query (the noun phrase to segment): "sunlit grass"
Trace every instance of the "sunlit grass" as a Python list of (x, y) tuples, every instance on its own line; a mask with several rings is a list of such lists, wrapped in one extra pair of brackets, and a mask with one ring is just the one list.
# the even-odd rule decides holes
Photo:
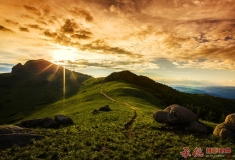
[[(1, 152), (1, 159), (119, 159), (149, 159), (181, 159), (180, 151), (183, 151), (183, 147), (188, 147), (192, 150), (196, 147), (201, 147), (205, 153), (206, 147), (231, 147), (234, 152), (235, 146), (233, 142), (229, 140), (222, 140), (210, 134), (204, 134), (192, 133), (184, 131), (167, 131), (159, 130), (162, 124), (156, 123), (152, 117), (153, 111), (165, 108), (160, 100), (153, 97), (147, 92), (135, 86), (120, 82), (111, 82), (104, 85), (103, 92), (118, 101), (128, 103), (133, 106), (137, 113), (137, 117), (132, 126), (134, 133), (134, 137), (130, 138), (124, 125), (129, 122), (135, 114), (130, 107), (120, 103), (114, 102), (108, 99), (100, 93), (102, 79), (89, 78), (84, 84), (76, 95), (61, 101), (51, 104), (37, 112), (24, 119), (42, 118), (48, 116), (52, 117), (56, 114), (63, 114), (71, 117), (74, 121), (74, 125), (60, 128), (55, 130), (53, 129), (36, 129), (36, 132), (47, 137), (40, 141), (34, 141), (29, 146), (21, 148), (16, 146)], [(112, 111), (108, 112), (101, 112), (95, 115), (91, 114), (94, 109), (98, 109), (105, 105), (109, 105)], [(202, 121), (214, 128), (214, 123)]]

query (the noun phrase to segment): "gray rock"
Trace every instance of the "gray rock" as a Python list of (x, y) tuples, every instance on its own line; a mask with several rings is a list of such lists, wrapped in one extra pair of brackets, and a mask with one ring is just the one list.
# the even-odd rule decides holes
[(191, 111), (186, 108), (183, 107), (175, 104), (175, 105), (168, 106), (167, 108), (162, 111), (156, 111), (153, 115), (153, 117), (157, 122), (162, 123), (190, 123), (198, 120), (197, 116)]
[(95, 109), (92, 113), (94, 114), (98, 114), (99, 112), (99, 111)]
[(30, 120), (22, 121), (19, 125), (20, 127), (31, 128), (40, 127), (42, 124), (43, 119), (32, 119), (34, 120)]
[(65, 125), (73, 124), (73, 122), (71, 118), (63, 115), (56, 115), (55, 117), (55, 121), (60, 124)]
[(227, 124), (223, 123), (222, 123), (218, 125), (217, 125), (214, 130), (213, 133), (213, 135), (217, 136), (223, 139), (225, 139), (230, 138), (235, 139), (235, 133), (228, 128)]
[(99, 111), (112, 111), (109, 106), (110, 105), (106, 105), (106, 106), (99, 108)]
[(6, 134), (19, 133), (23, 133), (29, 131), (29, 129), (22, 128), (17, 126), (9, 125), (2, 125), (4, 126), (0, 126), (0, 135)]
[(42, 126), (44, 128), (58, 128), (59, 126), (59, 125), (56, 121), (49, 117), (45, 117), (47, 118), (43, 119)]

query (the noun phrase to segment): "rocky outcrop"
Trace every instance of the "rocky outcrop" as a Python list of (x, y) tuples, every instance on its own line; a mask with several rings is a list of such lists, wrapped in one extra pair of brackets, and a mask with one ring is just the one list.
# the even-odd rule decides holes
[(17, 126), (27, 128), (34, 128), (38, 127), (43, 128), (57, 128), (61, 125), (68, 125), (73, 124), (73, 120), (70, 117), (62, 115), (56, 115), (54, 119), (53, 119), (49, 117), (47, 117), (43, 119), (36, 119), (23, 121), (19, 124), (17, 124)]
[(43, 119), (42, 126), (44, 128), (58, 128), (59, 126), (59, 124), (53, 119), (49, 117), (47, 117)]
[(45, 137), (40, 135), (34, 134), (32, 130), (23, 128), (16, 126), (12, 126), (8, 125), (10, 126), (0, 126), (0, 149), (4, 149), (10, 147), (12, 147), (14, 145), (25, 146), (30, 143), (32, 139), (37, 140), (39, 140)]
[(169, 106), (165, 109), (161, 111), (157, 111), (153, 113), (153, 117), (157, 122), (162, 123), (169, 127), (170, 125), (170, 129), (182, 129), (191, 131), (196, 132), (201, 132), (205, 133), (209, 131), (207, 127), (199, 122), (197, 116), (191, 111), (181, 106), (175, 104)]
[(98, 114), (100, 112), (96, 109), (91, 113), (96, 114)]
[(110, 105), (105, 105), (107, 106), (100, 107), (99, 110), (95, 109), (92, 113), (93, 114), (97, 114), (104, 111), (105, 112), (112, 111), (109, 106)]
[(42, 126), (43, 119), (32, 119), (34, 120), (29, 120), (23, 121), (18, 125), (21, 127), (29, 128), (33, 128), (37, 127)]
[(213, 132), (214, 135), (219, 137), (223, 139), (232, 138), (230, 139), (235, 139), (235, 113), (228, 115), (223, 123), (220, 124), (216, 126)]
[(55, 117), (55, 121), (59, 124), (64, 125), (68, 125), (73, 124), (73, 122), (71, 118), (63, 115), (56, 115)]
[(109, 106), (110, 105), (106, 105), (106, 106), (99, 108), (99, 111), (112, 111)]
[(6, 134), (17, 133), (23, 133), (29, 131), (29, 129), (27, 129), (16, 126), (11, 125), (7, 126), (3, 125), (4, 126), (0, 126), (0, 135)]
[(194, 121), (198, 121), (198, 119), (196, 115), (191, 111), (181, 106), (177, 105), (172, 105), (161, 111), (156, 111), (153, 115), (153, 117), (157, 122), (162, 123), (190, 123)]
[(235, 113), (229, 115), (225, 118), (225, 122), (224, 123), (226, 124), (227, 128), (228, 128), (234, 132), (235, 132)]

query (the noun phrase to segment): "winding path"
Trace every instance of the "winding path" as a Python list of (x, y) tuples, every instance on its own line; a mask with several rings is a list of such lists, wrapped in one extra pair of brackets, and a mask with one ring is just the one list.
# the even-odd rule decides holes
[(130, 139), (134, 138), (135, 134), (133, 130), (132, 131), (132, 126), (135, 121), (137, 117), (137, 112), (134, 107), (129, 104), (125, 102), (118, 101), (108, 96), (107, 94), (103, 93), (103, 83), (101, 86), (100, 93), (106, 97), (107, 98), (114, 102), (115, 102), (126, 105), (126, 106), (130, 107), (131, 111), (132, 109), (134, 113), (134, 115), (130, 121), (125, 124), (125, 128), (127, 132), (127, 137)]

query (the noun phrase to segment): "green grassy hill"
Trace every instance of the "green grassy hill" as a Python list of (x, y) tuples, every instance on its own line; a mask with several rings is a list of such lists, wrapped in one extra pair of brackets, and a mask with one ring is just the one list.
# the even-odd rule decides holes
[[(0, 124), (11, 123), (19, 120), (32, 113), (36, 112), (49, 104), (57, 101), (63, 99), (65, 95), (69, 97), (77, 93), (82, 83), (90, 77), (90, 76), (79, 73), (73, 72), (62, 67), (51, 63), (47, 61), (43, 60), (32, 60), (25, 63), (24, 65), (18, 64), (12, 68), (12, 73), (0, 74)], [(67, 79), (64, 82), (64, 76)], [(67, 86), (64, 89), (64, 83)]]
[(174, 104), (178, 104), (187, 108), (191, 110), (195, 113), (196, 113), (198, 117), (202, 119), (216, 122), (220, 122), (224, 121), (225, 115), (230, 114), (235, 112), (235, 100), (226, 99), (217, 97), (215, 97), (203, 94), (191, 94), (180, 92), (170, 87), (160, 83), (156, 82), (149, 78), (144, 76), (139, 76), (129, 71), (124, 71), (120, 72), (115, 72), (106, 77), (105, 80), (107, 82), (119, 80), (117, 81), (124, 81), (138, 86), (142, 88), (141, 89), (146, 91), (150, 93), (155, 97), (155, 102), (157, 98), (158, 99), (166, 106)]
[[(22, 148), (15, 146), (5, 150), (0, 151), (0, 159), (108, 159), (149, 159), (181, 159), (180, 151), (181, 153), (184, 147), (188, 147), (192, 150), (196, 147), (201, 147), (205, 153), (206, 147), (231, 147), (233, 152), (235, 149), (234, 143), (230, 140), (223, 141), (209, 134), (204, 134), (192, 133), (184, 131), (179, 131), (161, 130), (161, 125), (153, 120), (152, 115), (153, 111), (165, 108), (167, 105), (160, 99), (155, 96), (151, 93), (136, 85), (122, 81), (113, 81), (107, 82), (102, 85), (104, 78), (95, 79), (91, 78), (84, 82), (76, 94), (68, 98), (50, 104), (46, 104), (35, 112), (29, 115), (24, 117), (24, 120), (49, 116), (53, 117), (56, 114), (63, 114), (71, 117), (74, 121), (74, 125), (57, 129), (34, 129), (38, 133), (47, 137), (40, 141), (34, 141), (28, 146)], [(97, 114), (92, 114), (93, 110), (97, 109), (108, 104), (113, 111), (107, 112), (101, 112)], [(207, 122), (203, 121), (212, 127), (216, 125), (215, 123)]]
[[(12, 123), (18, 123), (25, 120), (48, 117), (52, 117), (58, 114), (63, 114), (73, 118), (74, 125), (58, 128), (60, 129), (46, 129), (36, 128), (35, 132), (47, 137), (39, 141), (34, 141), (29, 145), (25, 147), (14, 146), (8, 149), (0, 150), (0, 159), (101, 159), (165, 159), (182, 159), (180, 152), (182, 152), (184, 147), (189, 147), (192, 152), (197, 147), (201, 147), (205, 153), (207, 147), (231, 147), (233, 155), (235, 150), (235, 146), (233, 140), (222, 140), (210, 134), (201, 134), (184, 131), (162, 130), (162, 124), (156, 123), (152, 117), (153, 112), (157, 110), (163, 109), (168, 106), (168, 99), (173, 95), (181, 99), (173, 98), (172, 101), (176, 103), (180, 100), (185, 99), (193, 104), (198, 98), (206, 104), (212, 101), (215, 108), (225, 103), (229, 105), (234, 103), (225, 99), (218, 99), (218, 104), (215, 98), (202, 95), (197, 96), (181, 93), (166, 86), (161, 84), (149, 82), (149, 78), (136, 78), (137, 75), (126, 71), (117, 73), (126, 74), (124, 77), (116, 74), (112, 74), (105, 78), (91, 78), (85, 76), (83, 83), (81, 82), (77, 89), (63, 100), (63, 89), (55, 90), (56, 87), (62, 86), (59, 80), (51, 83), (52, 88), (47, 89), (48, 84), (44, 86), (39, 78), (42, 73), (38, 75), (32, 75), (13, 85), (17, 90), (12, 89), (11, 81), (21, 80), (14, 73), (1, 75), (1, 85), (9, 89), (10, 94), (2, 94), (7, 95), (12, 99), (9, 102), (1, 99), (1, 116), (6, 117), (1, 123), (12, 121)], [(100, 112), (96, 114), (91, 113), (96, 109), (104, 106), (108, 104), (112, 111), (108, 112)], [(21, 119), (17, 120), (15, 115), (8, 116), (12, 110), (4, 107), (7, 102), (11, 106), (15, 106), (13, 109), (17, 116), (21, 114)], [(36, 104), (48, 100), (44, 98), (45, 91), (48, 92), (51, 91), (47, 96), (55, 97), (52, 101), (41, 104)], [(216, 125), (216, 123), (200, 120), (213, 129)], [(37, 93), (42, 93), (38, 95), (42, 100), (30, 96)], [(31, 97), (23, 101), (22, 97)], [(75, 85), (70, 81), (67, 85)], [(34, 103), (36, 107), (31, 111), (32, 107)], [(23, 90), (24, 85), (30, 85)], [(48, 74), (41, 76), (44, 79)], [(131, 76), (130, 80), (125, 78)], [(19, 95), (18, 101), (14, 102), (17, 98)], [(3, 93), (8, 91), (6, 88)], [(61, 85), (57, 86), (57, 82)], [(23, 93), (31, 93), (26, 95)]]

